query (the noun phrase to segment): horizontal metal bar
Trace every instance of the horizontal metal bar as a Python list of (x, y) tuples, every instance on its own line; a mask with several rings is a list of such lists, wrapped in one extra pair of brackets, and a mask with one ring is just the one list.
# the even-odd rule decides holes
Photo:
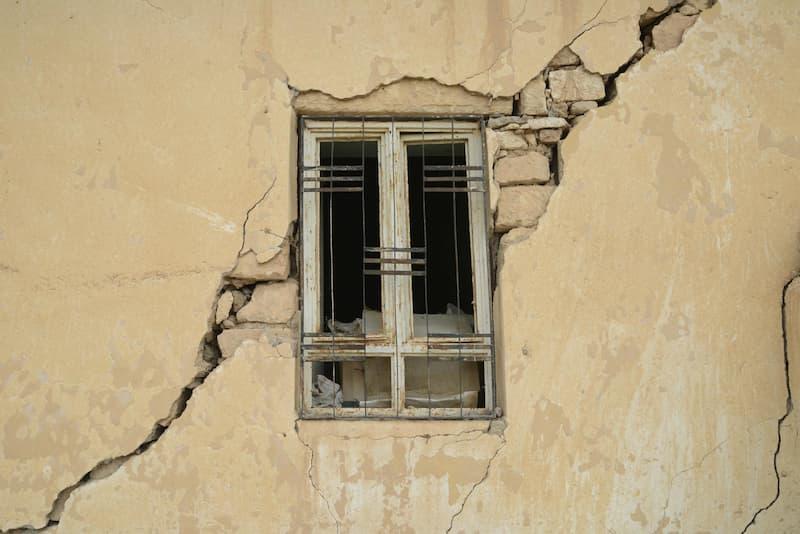
[(342, 351), (347, 350), (364, 350), (366, 344), (363, 345), (358, 343), (333, 343), (329, 344), (321, 343), (304, 343), (300, 346), (304, 349), (313, 350), (329, 350), (334, 351), (338, 350)]
[(373, 264), (404, 264), (421, 265), (425, 265), (426, 261), (425, 259), (417, 258), (396, 259), (390, 258), (368, 258), (364, 257), (364, 263)]
[(318, 187), (316, 188), (304, 188), (302, 192), (328, 192), (332, 193), (349, 192), (359, 192), (363, 191), (363, 187)]
[(472, 176), (474, 177), (466, 176), (432, 176), (424, 175), (424, 182), (450, 182), (467, 181), (480, 182), (484, 181), (484, 176)]
[(324, 337), (329, 339), (332, 338), (336, 339), (340, 338), (348, 340), (352, 340), (353, 338), (362, 339), (366, 339), (366, 334), (340, 334), (328, 332), (304, 332), (302, 337)]
[(328, 165), (326, 166), (319, 165), (315, 166), (302, 166), (303, 171), (343, 171), (347, 171), (356, 170), (363, 171), (364, 167), (363, 165)]
[[(427, 337), (436, 338), (465, 338), (472, 337), (487, 338), (491, 338), (493, 334), (480, 334), (470, 333), (464, 334), (442, 333), (431, 333), (427, 335)], [(453, 315), (458, 315), (457, 313)]]
[(327, 362), (337, 362), (346, 361), (363, 362), (367, 360), (363, 353), (349, 354), (343, 354), (337, 353), (334, 358), (329, 354), (301, 354), (301, 361), (306, 362), (306, 361)]
[(346, 122), (360, 121), (371, 122), (377, 121), (382, 122), (390, 121), (394, 120), (398, 122), (419, 122), (423, 123), (433, 121), (440, 121), (444, 120), (451, 121), (478, 121), (489, 116), (480, 114), (454, 115), (425, 115), (421, 113), (415, 114), (391, 115), (320, 115), (308, 114), (300, 115), (299, 118), (306, 120), (314, 120), (321, 121), (332, 120)]
[(417, 354), (411, 355), (411, 353), (403, 353), (402, 357), (406, 359), (428, 359), (436, 361), (459, 361), (482, 362), (486, 362), (491, 361), (491, 355), (461, 353), (463, 354), (455, 354), (451, 356), (438, 354)]
[(463, 349), (486, 350), (490, 350), (493, 346), (489, 344), (473, 343), (449, 343), (445, 341), (440, 341), (436, 342), (432, 341), (427, 345), (430, 347), (435, 346), (444, 350), (458, 350)]
[(426, 249), (423, 247), (399, 248), (385, 247), (364, 247), (364, 252), (402, 252), (423, 253)]
[(483, 166), (456, 165), (423, 165), (423, 171), (451, 171), (458, 170), (463, 171), (478, 170), (483, 171)]
[(362, 182), (364, 178), (363, 176), (327, 176), (325, 177), (305, 177), (301, 180), (304, 182)]
[(425, 192), (453, 192), (476, 193), (481, 193), (486, 192), (482, 189), (474, 189), (454, 187), (424, 187), (423, 190)]
[(404, 270), (400, 271), (380, 270), (363, 270), (364, 275), (368, 275), (407, 276), (425, 276), (425, 273), (422, 271), (408, 271)]

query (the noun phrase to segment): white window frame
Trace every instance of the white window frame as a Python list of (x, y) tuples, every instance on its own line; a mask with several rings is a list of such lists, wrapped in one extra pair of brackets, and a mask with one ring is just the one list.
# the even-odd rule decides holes
[[(301, 198), (302, 315), (301, 320), (301, 415), (305, 418), (444, 418), (463, 419), (493, 417), (495, 405), (494, 374), (494, 349), (491, 313), (491, 276), (488, 240), (490, 233), (485, 172), (468, 171), (468, 176), (482, 176), (482, 180), (464, 182), (470, 190), (468, 194), (475, 333), (462, 335), (456, 340), (442, 340), (413, 336), (412, 280), (410, 276), (381, 276), (383, 333), (355, 337), (333, 336), (323, 332), (321, 279), (322, 263), (320, 194), (303, 193), (304, 187), (326, 186), (325, 182), (308, 181), (309, 174), (303, 171), (320, 165), (319, 156), (320, 143), (334, 141), (377, 141), (379, 166), (379, 211), (381, 247), (410, 248), (409, 207), (407, 196), (407, 144), (465, 142), (466, 162), (469, 167), (484, 168), (484, 144), (481, 123), (476, 120), (435, 119), (419, 120), (400, 120), (328, 119), (300, 118), (302, 136), (299, 187)], [(484, 361), (485, 408), (433, 408), (405, 407), (405, 358), (469, 359)], [(358, 360), (365, 358), (382, 357), (391, 359), (392, 408), (312, 407), (312, 362)], [(384, 258), (409, 259), (410, 252), (382, 252)], [(381, 270), (404, 270), (406, 265), (383, 264)]]

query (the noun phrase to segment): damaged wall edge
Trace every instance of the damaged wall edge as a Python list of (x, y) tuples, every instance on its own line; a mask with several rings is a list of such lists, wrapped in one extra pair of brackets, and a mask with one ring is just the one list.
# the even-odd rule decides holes
[[(777, 420), (777, 441), (773, 457), (773, 465), (776, 481), (776, 493), (769, 503), (757, 510), (742, 530), (743, 534), (756, 525), (759, 515), (768, 510), (777, 503), (781, 496), (781, 475), (779, 471), (778, 462), (782, 444), (782, 426), (794, 409), (790, 376), (790, 337), (793, 333), (795, 338), (800, 339), (800, 324), (789, 325), (789, 308), (793, 309), (795, 322), (800, 318), (800, 274), (795, 274), (783, 287), (781, 294), (781, 319), (783, 350), (783, 359), (785, 375), (785, 383), (787, 395), (785, 413)], [(796, 350), (800, 347), (792, 347)], [(794, 333), (791, 328), (796, 329)]]

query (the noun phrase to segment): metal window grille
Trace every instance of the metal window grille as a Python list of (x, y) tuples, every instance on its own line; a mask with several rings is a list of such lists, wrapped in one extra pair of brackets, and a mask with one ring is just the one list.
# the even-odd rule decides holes
[[(486, 170), (485, 121), (478, 116), (407, 119), (391, 117), (300, 117), (299, 126), (298, 186), (300, 207), (302, 308), (300, 358), (302, 382), (301, 411), (304, 418), (388, 418), (467, 419), (494, 417), (496, 401), (494, 336), (491, 315), (491, 256), (489, 252), (488, 180)], [(334, 287), (339, 266), (334, 236), (337, 203), (358, 206), (353, 196), (360, 197), (361, 222), (358, 259), (360, 265), (361, 323), (353, 321), (346, 330), (337, 326), (337, 301), (342, 302)], [(455, 285), (455, 314), (429, 313), (431, 259), (429, 205), (443, 206), (442, 196), (448, 201), (452, 215), (452, 274)], [(411, 148), (420, 153), (421, 171), (421, 216), (411, 219)], [(389, 381), (387, 398), (370, 398), (368, 366), (387, 367)], [(427, 395), (406, 391), (406, 374), (411, 366), (418, 369), (424, 361)], [(377, 241), (368, 242), (367, 210), (374, 210), (375, 199), (367, 195), (374, 172), (378, 194)], [(370, 332), (367, 301), (367, 283), (379, 288), (381, 305), (377, 326)], [(454, 364), (458, 371), (457, 401), (437, 391), (437, 383)], [(336, 376), (360, 363), (362, 398), (344, 399), (344, 385), (355, 388), (353, 375)], [(472, 328), (464, 309), (469, 303), (462, 302), (462, 286), (472, 284)], [(410, 228), (422, 221), (422, 242), (414, 243)], [(416, 313), (414, 279), (422, 293), (422, 309)], [(479, 391), (465, 391), (465, 377), (473, 384), (477, 375)], [(470, 280), (463, 280), (464, 262), (469, 262)], [(443, 331), (432, 331), (435, 321), (447, 323)], [(468, 238), (468, 254), (458, 255)], [(337, 150), (349, 153), (337, 160)], [(458, 235), (466, 227), (469, 235)], [(368, 148), (376, 158), (367, 157)]]

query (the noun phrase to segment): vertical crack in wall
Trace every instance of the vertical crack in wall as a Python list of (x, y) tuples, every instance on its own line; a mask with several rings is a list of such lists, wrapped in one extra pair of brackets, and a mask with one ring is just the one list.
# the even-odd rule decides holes
[(781, 431), (783, 423), (793, 410), (793, 403), (789, 371), (789, 355), (786, 300), (788, 290), (792, 283), (800, 279), (800, 275), (796, 275), (784, 285), (781, 298), (781, 314), (782, 334), (785, 382), (787, 392), (785, 413), (778, 419), (777, 428), (777, 442), (773, 458), (773, 465), (776, 481), (776, 493), (769, 503), (757, 510), (751, 519), (745, 526), (741, 533), (747, 532), (750, 527), (756, 524), (757, 519), (760, 514), (770, 508), (777, 502), (781, 495), (781, 479), (778, 467), (778, 458), (781, 451), (782, 439)]
[(335, 524), (337, 534), (340, 532), (341, 525), (339, 519), (336, 515), (330, 502), (314, 479), (313, 474), (314, 460), (315, 456), (314, 451), (310, 444), (303, 440), (300, 436), (298, 425), (299, 418), (297, 419), (294, 426), (295, 432), (298, 439), (307, 450), (309, 454), (309, 458), (307, 474), (307, 478), (315, 491), (325, 504), (328, 513)]
[(487, 480), (490, 474), (492, 465), (495, 460), (506, 445), (506, 439), (504, 434), (505, 430), (505, 422), (502, 420), (494, 420), (490, 425), (488, 432), (498, 435), (501, 441), (500, 445), (487, 463), (486, 469), (480, 480), (473, 484), (465, 496), (455, 514), (451, 515), (446, 533), (448, 534), (452, 531), (456, 518), (460, 516), (464, 510), (467, 503), (477, 488)]

